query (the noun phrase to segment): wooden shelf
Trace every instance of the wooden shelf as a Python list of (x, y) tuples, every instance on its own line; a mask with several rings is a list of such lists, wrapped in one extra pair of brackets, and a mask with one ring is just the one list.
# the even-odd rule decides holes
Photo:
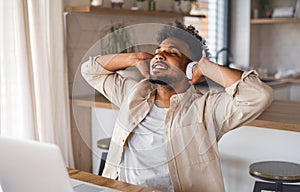
[(300, 23), (300, 18), (262, 18), (260, 19), (251, 19), (251, 24), (278, 24), (283, 23), (281, 24), (288, 23)]
[(192, 15), (188, 14), (171, 12), (157, 11), (153, 11), (133, 10), (126, 9), (112, 8), (99, 7), (87, 6), (80, 6), (78, 7), (68, 7), (64, 10), (67, 12), (74, 13), (103, 13), (125, 15), (147, 16), (156, 17), (182, 17), (186, 16), (195, 17), (205, 18), (207, 16), (203, 15)]

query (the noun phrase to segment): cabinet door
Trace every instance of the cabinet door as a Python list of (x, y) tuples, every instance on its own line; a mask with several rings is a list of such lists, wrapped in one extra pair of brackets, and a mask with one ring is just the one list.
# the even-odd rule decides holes
[(295, 101), (300, 101), (300, 85), (291, 85), (290, 88), (290, 100)]
[(92, 169), (94, 174), (98, 174), (101, 156), (102, 156), (102, 152), (108, 152), (105, 150), (101, 149), (97, 147), (97, 141), (104, 138), (111, 137), (112, 135), (113, 130), (116, 118), (118, 112), (117, 110), (100, 108), (92, 108), (92, 139), (93, 165)]
[(274, 90), (274, 99), (277, 100), (289, 100), (290, 98), (290, 93), (289, 86), (278, 86), (280, 87), (275, 87)]

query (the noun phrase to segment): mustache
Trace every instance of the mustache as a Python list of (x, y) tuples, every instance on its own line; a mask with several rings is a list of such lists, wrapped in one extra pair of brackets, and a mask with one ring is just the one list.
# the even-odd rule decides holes
[(169, 66), (169, 64), (164, 61), (158, 60), (151, 64), (152, 67), (157, 64), (159, 64), (157, 63), (165, 65)]

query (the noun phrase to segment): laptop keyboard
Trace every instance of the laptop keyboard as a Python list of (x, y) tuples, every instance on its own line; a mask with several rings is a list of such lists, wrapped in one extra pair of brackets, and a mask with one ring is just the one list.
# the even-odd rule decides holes
[(109, 188), (104, 186), (100, 186), (85, 182), (74, 179), (70, 179), (71, 184), (74, 192), (121, 192), (118, 190)]
[(85, 184), (81, 184), (73, 187), (74, 192), (100, 192), (104, 190), (97, 188), (93, 186), (90, 186)]
[(73, 187), (74, 192), (99, 192), (110, 191), (110, 189), (106, 190), (108, 189), (100, 189), (97, 187), (92, 186), (84, 184), (81, 184)]

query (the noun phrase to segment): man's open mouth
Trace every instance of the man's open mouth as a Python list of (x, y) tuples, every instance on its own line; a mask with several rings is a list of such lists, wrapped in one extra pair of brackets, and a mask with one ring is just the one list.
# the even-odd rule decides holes
[(152, 71), (167, 70), (169, 68), (168, 64), (167, 64), (164, 62), (160, 62), (162, 61), (158, 62), (157, 62), (152, 65)]

